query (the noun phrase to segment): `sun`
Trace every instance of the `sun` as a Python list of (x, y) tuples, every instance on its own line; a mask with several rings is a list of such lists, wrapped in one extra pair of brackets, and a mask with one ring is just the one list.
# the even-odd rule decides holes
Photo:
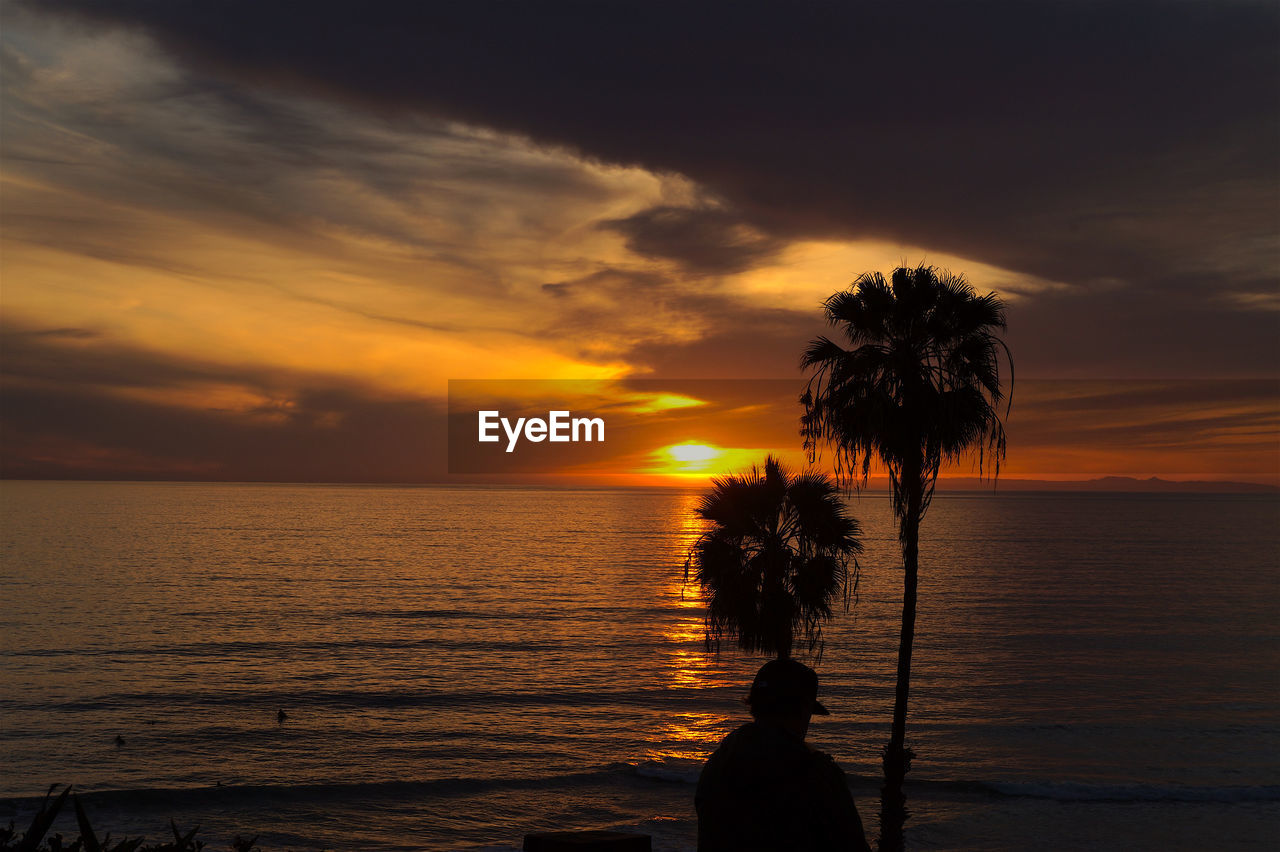
[(723, 455), (723, 450), (713, 446), (691, 442), (687, 442), (668, 446), (662, 449), (671, 458), (692, 468), (701, 467), (707, 463), (713, 461)]
[(702, 482), (735, 472), (747, 473), (756, 465), (762, 465), (766, 457), (772, 454), (798, 470), (804, 467), (804, 457), (800, 453), (777, 448), (727, 447), (691, 439), (655, 448), (646, 454), (647, 465), (634, 471), (641, 475), (668, 477), (684, 482)]
[(765, 452), (752, 449), (731, 448), (690, 440), (658, 448), (650, 454), (652, 465), (647, 472), (687, 479), (697, 479), (704, 480), (737, 468), (748, 469), (752, 462), (764, 458)]

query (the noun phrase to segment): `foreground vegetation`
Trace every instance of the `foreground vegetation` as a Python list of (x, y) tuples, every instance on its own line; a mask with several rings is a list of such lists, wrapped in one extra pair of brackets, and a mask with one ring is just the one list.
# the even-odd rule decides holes
[[(170, 841), (144, 845), (146, 838), (124, 839), (113, 842), (109, 833), (99, 840), (78, 797), (71, 796), (80, 833), (74, 840), (68, 841), (59, 833), (46, 837), (72, 790), (70, 785), (56, 798), (51, 798), (57, 785), (52, 785), (26, 832), (18, 837), (12, 821), (7, 828), (0, 828), (0, 852), (107, 852), (199, 852), (205, 848), (205, 842), (195, 839), (199, 826), (183, 835), (171, 819), (170, 826), (174, 838)], [(255, 845), (257, 837), (247, 840), (237, 836), (229, 845), (233, 852), (261, 852)]]
[(791, 656), (797, 638), (805, 652), (820, 657), (822, 624), (832, 618), (832, 602), (842, 597), (846, 610), (857, 584), (857, 555), (862, 549), (859, 523), (847, 513), (835, 483), (821, 473), (791, 474), (772, 456), (749, 473), (715, 478), (713, 490), (702, 498), (696, 511), (711, 527), (695, 542), (686, 561), (686, 583), (692, 575), (703, 590), (707, 606), (706, 625), (708, 646), (718, 647), (723, 636), (734, 637), (742, 650), (784, 658)]

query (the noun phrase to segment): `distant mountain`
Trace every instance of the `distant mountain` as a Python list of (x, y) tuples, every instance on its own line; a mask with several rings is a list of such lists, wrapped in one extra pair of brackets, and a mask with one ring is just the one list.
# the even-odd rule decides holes
[[(1195, 493), (1280, 493), (1280, 486), (1265, 484), (1228, 481), (1176, 481), (1152, 477), (1145, 479), (1121, 476), (1107, 476), (1083, 481), (1068, 481), (1000, 478), (996, 489), (1003, 490), (1088, 491), (1093, 492), (1172, 492)], [(938, 487), (939, 491), (964, 490), (991, 490), (992, 482), (972, 477), (939, 479)]]

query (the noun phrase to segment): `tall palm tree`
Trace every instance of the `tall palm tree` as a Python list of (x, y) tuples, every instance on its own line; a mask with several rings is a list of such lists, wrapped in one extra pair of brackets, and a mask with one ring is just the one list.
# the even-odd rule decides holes
[(891, 737), (884, 750), (880, 849), (901, 849), (906, 810), (901, 788), (913, 754), (904, 744), (917, 595), (919, 529), (932, 497), (941, 464), (976, 455), (978, 474), (996, 476), (1006, 447), (1001, 410), (1008, 414), (1000, 373), (1000, 352), (1008, 359), (1012, 387), (1012, 359), (998, 333), (1006, 327), (1003, 301), (992, 292), (980, 297), (962, 277), (924, 267), (894, 269), (888, 282), (879, 272), (861, 275), (849, 290), (835, 294), (824, 303), (828, 322), (842, 330), (850, 349), (823, 336), (812, 341), (801, 359), (802, 368), (812, 371), (803, 399), (802, 433), (812, 456), (823, 443), (834, 448), (838, 480), (864, 486), (874, 461), (888, 469), (892, 488), (892, 507), (897, 517), (904, 572), (903, 608)]
[(831, 604), (839, 594), (847, 604), (856, 579), (856, 554), (861, 551), (858, 522), (848, 514), (836, 483), (821, 473), (792, 476), (770, 455), (762, 470), (755, 466), (748, 475), (717, 477), (712, 491), (703, 496), (696, 513), (712, 525), (695, 543), (686, 562), (686, 582), (692, 571), (707, 600), (707, 637), (709, 645), (728, 635), (744, 650), (788, 658), (798, 635), (811, 653), (821, 648), (821, 625), (832, 616)]

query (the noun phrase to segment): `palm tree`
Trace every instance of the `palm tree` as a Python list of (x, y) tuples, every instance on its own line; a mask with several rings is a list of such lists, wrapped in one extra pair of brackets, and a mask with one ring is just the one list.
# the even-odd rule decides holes
[[(836, 483), (821, 473), (792, 476), (770, 455), (763, 468), (753, 467), (749, 475), (717, 477), (712, 491), (703, 496), (696, 513), (712, 525), (695, 543), (686, 562), (686, 583), (692, 571), (707, 600), (707, 642), (718, 648), (721, 637), (732, 636), (743, 650), (785, 657), (790, 656), (798, 633), (810, 653), (821, 649), (821, 626), (832, 615), (831, 602), (841, 594), (847, 607), (856, 578), (856, 554), (861, 551), (858, 522), (848, 514)], [(855, 568), (851, 582), (850, 563)]]
[(812, 372), (803, 399), (802, 433), (812, 458), (822, 443), (834, 448), (838, 481), (865, 486), (873, 461), (888, 468), (903, 560), (904, 596), (891, 738), (884, 750), (880, 850), (900, 849), (906, 813), (902, 785), (913, 754), (905, 745), (905, 728), (917, 594), (919, 528), (931, 501), (941, 464), (975, 455), (979, 474), (996, 477), (1005, 452), (999, 353), (1003, 351), (1013, 377), (1008, 348), (996, 334), (1006, 327), (1003, 301), (992, 292), (980, 297), (962, 277), (922, 266), (894, 269), (889, 282), (879, 273), (862, 274), (849, 290), (835, 294), (824, 303), (827, 320), (845, 333), (850, 349), (822, 336), (812, 341), (802, 357), (801, 367)]

